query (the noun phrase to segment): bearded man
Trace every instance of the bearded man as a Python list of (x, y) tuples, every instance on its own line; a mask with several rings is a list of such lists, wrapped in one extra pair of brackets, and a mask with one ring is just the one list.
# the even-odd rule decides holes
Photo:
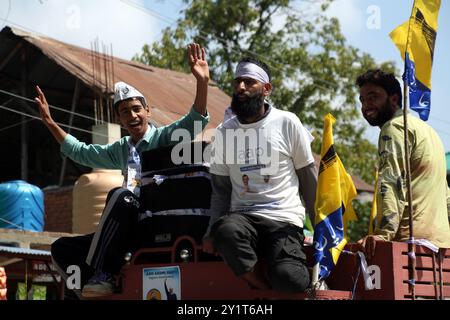
[[(247, 58), (240, 61), (236, 69), (234, 80), (234, 92), (231, 104), (232, 116), (229, 112), (223, 123), (217, 128), (211, 154), (212, 192), (210, 214), (210, 224), (203, 241), (203, 249), (207, 252), (220, 254), (227, 265), (231, 268), (235, 275), (247, 281), (252, 288), (271, 289), (287, 292), (303, 292), (310, 284), (310, 276), (306, 264), (306, 257), (303, 251), (303, 228), (306, 211), (314, 219), (314, 205), (317, 181), (317, 173), (310, 145), (313, 138), (295, 114), (276, 108), (266, 101), (272, 90), (270, 71), (266, 64), (256, 59)], [(246, 181), (252, 182), (252, 192), (245, 192), (248, 188)]]
[[(407, 207), (404, 156), (405, 152), (404, 141), (404, 127), (402, 105), (402, 92), (399, 82), (392, 73), (387, 73), (381, 70), (370, 70), (356, 78), (356, 83), (360, 90), (360, 99), (362, 106), (362, 114), (371, 126), (378, 126), (381, 130), (378, 143), (378, 177), (376, 202), (377, 206), (377, 216), (374, 222), (374, 234), (359, 240), (359, 249), (364, 251), (370, 259), (374, 254), (377, 241), (409, 241), (409, 217)], [(449, 191), (446, 179), (446, 162), (443, 144), (434, 129), (423, 121), (408, 114), (408, 139), (410, 154), (411, 179), (413, 215), (413, 233), (416, 241), (434, 249), (450, 247), (450, 231), (447, 208), (447, 199)]]

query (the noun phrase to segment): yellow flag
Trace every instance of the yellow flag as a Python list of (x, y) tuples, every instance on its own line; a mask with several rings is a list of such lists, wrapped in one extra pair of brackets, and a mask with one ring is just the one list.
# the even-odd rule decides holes
[(351, 204), (352, 199), (357, 195), (356, 190), (351, 177), (346, 171), (339, 157), (334, 149), (334, 143), (332, 127), (336, 120), (330, 113), (325, 116), (323, 139), (321, 150), (321, 160), (319, 169), (319, 173), (315, 206), (316, 213), (315, 222), (316, 225), (325, 219), (331, 213), (335, 211), (343, 205), (345, 206), (344, 226), (346, 227), (347, 222), (353, 220), (358, 220)]
[(429, 115), (431, 102), (431, 77), (434, 52), (438, 23), (438, 16), (441, 0), (415, 0), (411, 16), (409, 20), (393, 30), (390, 34), (391, 39), (400, 51), (402, 58), (405, 62), (405, 73), (410, 91), (410, 108), (418, 112), (422, 120), (427, 120)]
[(321, 269), (315, 273), (321, 279), (326, 278), (338, 261), (339, 256), (347, 241), (346, 233), (347, 229), (348, 221), (358, 219), (352, 207), (351, 202), (357, 193), (351, 177), (346, 171), (339, 157), (335, 151), (333, 137), (332, 128), (335, 118), (329, 113), (325, 118), (319, 173), (315, 206), (316, 215), (315, 217), (314, 240), (315, 252), (313, 256), (313, 265), (315, 270)]
[(378, 192), (378, 170), (376, 170), (375, 175), (375, 185), (373, 199), (370, 215), (369, 220), (369, 229), (368, 234), (371, 235), (374, 233), (375, 226), (374, 223), (375, 219), (377, 215), (377, 205), (376, 200)]

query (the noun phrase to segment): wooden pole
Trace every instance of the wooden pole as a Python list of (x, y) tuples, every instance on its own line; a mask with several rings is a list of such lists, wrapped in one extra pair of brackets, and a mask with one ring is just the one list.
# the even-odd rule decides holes
[(439, 286), (440, 298), (441, 300), (445, 300), (443, 290), (443, 278), (442, 267), (443, 261), (445, 258), (445, 253), (447, 249), (443, 248), (440, 248), (438, 252), (439, 274)]
[(413, 215), (412, 196), (411, 181), (410, 158), (410, 153), (408, 141), (408, 124), (407, 120), (408, 98), (408, 84), (407, 79), (404, 79), (403, 106), (404, 132), (404, 139), (405, 153), (404, 157), (405, 164), (406, 178), (407, 196), (408, 206), (409, 228), (410, 236), (408, 244), (408, 250), (409, 288), (412, 298), (412, 300), (415, 300), (415, 275), (416, 267), (415, 248), (413, 228)]
[[(27, 182), (28, 178), (28, 132), (27, 128), (28, 124), (26, 122), (26, 118), (23, 114), (21, 117), (21, 179)], [(23, 47), (21, 57), (21, 95), (26, 98), (27, 84), (27, 71), (26, 66), (27, 58), (26, 49)]]

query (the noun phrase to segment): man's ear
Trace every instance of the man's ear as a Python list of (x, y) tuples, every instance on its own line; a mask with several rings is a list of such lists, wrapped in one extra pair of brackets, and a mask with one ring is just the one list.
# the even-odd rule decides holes
[(264, 84), (264, 87), (263, 92), (264, 96), (268, 96), (271, 93), (272, 89), (272, 85), (271, 83), (268, 83)]
[(399, 98), (398, 94), (392, 94), (394, 95), (390, 95), (389, 98), (391, 105), (396, 106), (394, 107), (399, 108), (400, 104)]
[(150, 119), (151, 115), (151, 110), (149, 106), (147, 104), (145, 108), (147, 112), (147, 118)]

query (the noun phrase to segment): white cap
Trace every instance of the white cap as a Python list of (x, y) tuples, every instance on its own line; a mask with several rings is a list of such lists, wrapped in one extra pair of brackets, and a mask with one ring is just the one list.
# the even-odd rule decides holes
[(143, 98), (145, 103), (147, 104), (145, 97), (136, 89), (130, 85), (125, 83), (126, 82), (118, 82), (115, 84), (114, 103), (115, 105), (116, 103), (127, 99), (136, 97), (137, 98)]

